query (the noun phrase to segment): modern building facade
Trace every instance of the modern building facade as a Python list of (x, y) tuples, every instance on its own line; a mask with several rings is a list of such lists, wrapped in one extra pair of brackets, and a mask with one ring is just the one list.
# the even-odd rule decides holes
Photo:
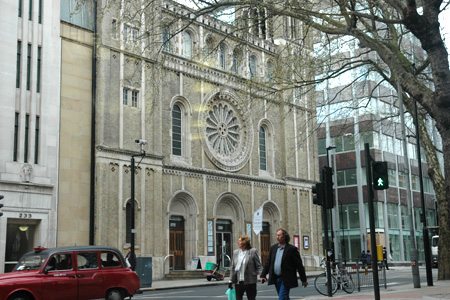
[[(415, 235), (416, 246), (419, 252), (419, 260), (424, 261), (422, 232), (423, 228), (420, 217), (422, 210), (419, 181), (419, 173), (418, 162), (422, 163), (425, 203), (427, 223), (429, 227), (437, 225), (436, 201), (423, 149), (419, 160), (413, 120), (409, 114), (405, 115), (406, 133), (402, 135), (402, 125), (397, 92), (386, 84), (380, 84), (381, 80), (375, 76), (371, 76), (348, 85), (337, 80), (327, 82), (324, 89), (318, 92), (318, 119), (323, 121), (318, 132), (319, 146), (320, 166), (330, 166), (334, 169), (333, 180), (334, 184), (335, 206), (332, 212), (332, 219), (334, 239), (334, 247), (337, 257), (355, 262), (362, 250), (371, 250), (368, 205), (367, 183), (366, 174), (365, 143), (369, 144), (371, 158), (376, 161), (387, 161), (389, 174), (389, 188), (385, 190), (375, 191), (374, 198), (375, 223), (377, 244), (385, 246), (392, 257), (392, 261), (400, 263), (410, 261), (411, 233)], [(433, 122), (427, 122), (428, 130), (437, 148), (441, 147), (441, 141)], [(407, 150), (405, 158), (404, 139)]]
[(0, 219), (0, 272), (11, 270), (22, 253), (37, 245), (56, 246), (57, 216), (59, 133), (60, 89), (60, 54), (61, 50), (59, 26), (59, 11), (53, 7), (54, 3), (45, 1), (1, 1), (1, 19), (2, 29), (0, 35), (2, 42), (0, 64), (1, 79), (0, 106), (0, 194), (4, 196), (3, 202), (3, 215)]

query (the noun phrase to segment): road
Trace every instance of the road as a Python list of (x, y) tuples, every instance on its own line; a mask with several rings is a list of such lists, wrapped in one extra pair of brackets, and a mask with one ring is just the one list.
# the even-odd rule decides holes
[[(227, 285), (218, 285), (214, 286), (205, 286), (188, 288), (163, 290), (146, 292), (141, 295), (136, 295), (132, 300), (156, 300), (183, 300), (196, 299), (200, 300), (205, 299), (220, 299), (227, 300), (225, 293), (227, 289)], [(392, 287), (398, 285), (412, 284), (412, 273), (410, 269), (405, 268), (400, 270), (390, 271), (387, 272), (387, 283), (388, 287)], [(309, 285), (307, 288), (299, 287), (291, 290), (291, 299), (294, 300), (306, 299), (310, 296), (317, 296), (318, 294), (314, 287), (314, 280), (312, 277), (309, 281)], [(278, 299), (274, 286), (269, 286), (266, 284), (257, 284), (258, 292), (257, 299), (267, 299), (274, 300)], [(420, 273), (422, 285), (426, 286), (426, 274), (424, 269), (421, 269)], [(437, 280), (437, 270), (433, 268), (433, 280)], [(385, 288), (383, 283), (380, 288), (380, 293)], [(367, 287), (363, 290), (373, 290), (373, 287)], [(337, 293), (345, 293), (338, 289)], [(358, 293), (356, 288), (354, 293)], [(355, 284), (356, 282), (356, 278), (354, 278)]]

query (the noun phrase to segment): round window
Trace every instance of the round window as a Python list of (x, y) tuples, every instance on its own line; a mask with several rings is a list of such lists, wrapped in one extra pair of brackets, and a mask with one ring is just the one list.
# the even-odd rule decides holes
[(233, 95), (227, 92), (221, 92), (214, 94), (206, 100), (201, 111), (200, 120), (203, 139), (203, 143), (206, 154), (215, 165), (221, 169), (228, 171), (236, 171), (242, 168), (246, 164), (248, 160), (252, 142), (251, 126), (249, 124), (249, 119), (247, 115), (243, 110), (237, 98)]

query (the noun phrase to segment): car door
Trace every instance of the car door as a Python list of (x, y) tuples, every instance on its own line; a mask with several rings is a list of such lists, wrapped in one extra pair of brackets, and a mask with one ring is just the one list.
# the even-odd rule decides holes
[(76, 272), (72, 264), (72, 253), (58, 253), (53, 255), (48, 259), (44, 268), (44, 273), (42, 277), (42, 299), (49, 300), (71, 300), (78, 299), (78, 281)]
[(77, 260), (77, 267), (78, 289), (78, 300), (96, 299), (101, 298), (105, 298), (106, 291), (104, 290), (103, 277), (100, 270), (99, 265), (99, 255), (98, 251), (87, 251), (85, 252), (77, 252), (76, 258)]

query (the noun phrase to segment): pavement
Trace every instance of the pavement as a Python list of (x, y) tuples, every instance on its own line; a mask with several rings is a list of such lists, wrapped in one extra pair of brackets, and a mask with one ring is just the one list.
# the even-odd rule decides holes
[[(427, 286), (427, 282), (421, 282), (421, 288), (414, 288), (413, 283), (409, 284), (389, 286), (389, 284), (386, 290), (384, 287), (380, 287), (380, 299), (397, 300), (409, 300), (413, 299), (430, 300), (441, 300), (445, 299), (450, 300), (450, 281), (446, 280), (443, 281), (433, 280), (433, 286)], [(229, 277), (222, 281), (217, 281), (213, 279), (209, 281), (204, 278), (202, 279), (174, 280), (158, 280), (152, 282), (152, 287), (146, 288), (142, 288), (143, 291), (152, 291), (203, 286), (214, 285), (227, 285)], [(358, 292), (356, 288), (352, 294), (337, 293), (331, 297), (337, 299), (360, 300), (375, 299), (374, 288), (366, 288)], [(310, 285), (314, 284), (314, 278), (322, 272), (320, 271), (307, 271), (307, 277), (312, 279), (308, 280)], [(318, 294), (313, 296), (305, 296), (304, 299), (311, 300), (320, 300), (331, 299), (329, 298)], [(396, 270), (391, 267), (391, 272)]]

